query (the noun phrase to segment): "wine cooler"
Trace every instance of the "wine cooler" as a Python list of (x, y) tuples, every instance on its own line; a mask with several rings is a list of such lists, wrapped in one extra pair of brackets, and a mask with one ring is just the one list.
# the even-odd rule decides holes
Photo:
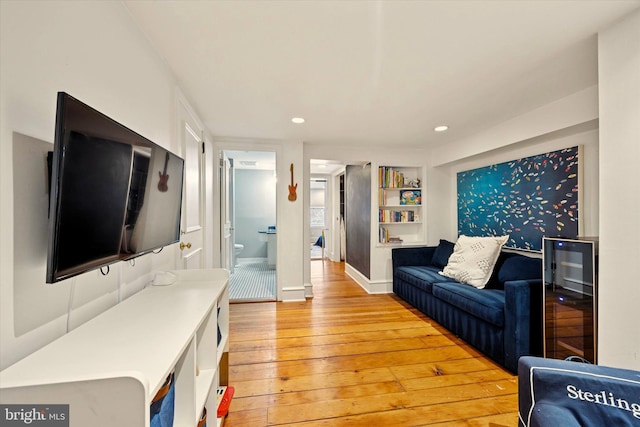
[(597, 278), (598, 250), (597, 238), (583, 238), (569, 239), (544, 237), (543, 242), (544, 289), (543, 293), (544, 353), (546, 358), (576, 360), (597, 363), (597, 318), (598, 282)]

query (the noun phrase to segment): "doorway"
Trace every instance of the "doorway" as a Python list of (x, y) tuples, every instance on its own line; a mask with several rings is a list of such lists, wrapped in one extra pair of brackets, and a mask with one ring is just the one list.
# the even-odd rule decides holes
[(327, 254), (325, 253), (329, 231), (327, 226), (328, 212), (328, 205), (327, 182), (327, 178), (311, 178), (310, 185), (310, 237), (311, 235), (310, 256), (311, 260), (315, 260), (319, 259), (324, 260)]
[(224, 240), (223, 261), (231, 272), (229, 282), (230, 302), (276, 301), (276, 264), (275, 260), (276, 246), (276, 180), (275, 173), (276, 157), (275, 152), (259, 151), (244, 151), (224, 150), (221, 154), (221, 201), (222, 231)]
[(311, 250), (309, 260), (312, 264), (318, 261), (340, 262), (344, 260), (344, 239), (340, 233), (344, 230), (343, 223), (345, 205), (344, 200), (344, 175), (347, 162), (341, 160), (319, 159), (310, 159), (309, 168), (310, 173), (308, 239)]
[[(316, 256), (312, 253), (309, 257), (309, 264), (307, 268), (310, 284), (313, 288), (314, 275), (323, 274), (324, 268), (319, 268), (318, 263), (330, 262), (341, 263), (347, 262), (347, 219), (349, 208), (347, 201), (348, 189), (347, 170), (351, 169), (351, 176), (362, 174), (371, 174), (371, 162), (362, 160), (342, 160), (310, 158), (309, 163), (309, 169), (311, 182), (309, 196), (309, 220), (308, 233), (310, 244), (314, 244), (319, 236), (317, 230), (313, 227), (314, 219), (314, 208), (317, 204), (314, 200), (314, 189), (318, 184), (318, 180), (325, 180), (325, 203), (324, 220), (325, 228), (323, 241), (324, 245), (324, 256), (316, 249)], [(351, 211), (351, 216), (363, 222), (370, 221), (371, 211), (371, 203), (365, 211)], [(354, 195), (369, 194), (368, 190), (358, 190)], [(369, 240), (362, 244), (368, 251), (369, 245)], [(359, 247), (354, 253), (360, 252)], [(371, 226), (366, 226), (368, 231)]]

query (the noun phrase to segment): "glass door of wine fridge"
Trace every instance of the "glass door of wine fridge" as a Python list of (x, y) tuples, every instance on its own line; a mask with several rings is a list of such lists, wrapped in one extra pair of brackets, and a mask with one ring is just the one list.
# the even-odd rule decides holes
[(558, 359), (576, 358), (593, 363), (597, 362), (597, 240), (593, 238), (575, 239), (549, 238), (544, 237), (543, 242), (544, 294), (543, 314), (544, 324), (544, 357)]

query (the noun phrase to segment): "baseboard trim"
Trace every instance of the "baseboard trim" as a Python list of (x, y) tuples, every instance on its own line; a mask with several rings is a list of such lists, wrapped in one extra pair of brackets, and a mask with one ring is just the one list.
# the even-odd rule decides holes
[(392, 282), (385, 280), (379, 280), (373, 281), (367, 278), (355, 268), (351, 266), (347, 263), (345, 263), (345, 273), (350, 277), (368, 293), (371, 294), (387, 294), (393, 292), (392, 287)]
[(313, 298), (313, 287), (311, 283), (305, 283), (304, 286), (305, 291), (304, 294), (306, 299)]
[(248, 258), (242, 258), (238, 257), (237, 259), (236, 257), (236, 264), (256, 263), (259, 262), (266, 262), (268, 258), (256, 257), (252, 258), (246, 257)]
[(282, 289), (282, 297), (281, 301), (286, 302), (296, 302), (305, 301), (306, 299), (305, 295), (306, 291), (306, 285), (301, 287), (286, 287)]

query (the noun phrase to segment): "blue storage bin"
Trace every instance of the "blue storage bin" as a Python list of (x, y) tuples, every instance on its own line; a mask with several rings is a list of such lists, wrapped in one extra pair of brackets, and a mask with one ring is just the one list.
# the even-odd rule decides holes
[(152, 401), (150, 409), (150, 427), (172, 427), (174, 418), (175, 388), (174, 375), (173, 371), (169, 376)]

